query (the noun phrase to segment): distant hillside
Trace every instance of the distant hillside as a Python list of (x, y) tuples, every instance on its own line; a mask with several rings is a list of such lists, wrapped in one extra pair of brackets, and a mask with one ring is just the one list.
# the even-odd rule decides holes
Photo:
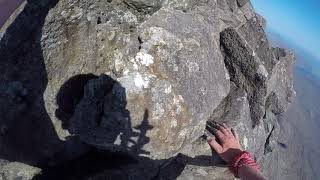
[(285, 37), (273, 30), (267, 27), (266, 32), (266, 33), (270, 42), (273, 46), (278, 46), (290, 49), (295, 52), (296, 58), (296, 66), (295, 66), (299, 71), (303, 72), (311, 78), (315, 78), (318, 81), (320, 81), (320, 59), (319, 59), (311, 54), (301, 47), (293, 42), (289, 39)]
[[(278, 141), (287, 145), (288, 147), (280, 149), (280, 152), (274, 153), (271, 158), (285, 163), (279, 165), (279, 167), (268, 173), (275, 175), (273, 179), (288, 179), (292, 180), (311, 179), (318, 179), (320, 172), (316, 170), (320, 168), (320, 164), (315, 157), (320, 156), (320, 144), (318, 140), (320, 137), (320, 125), (319, 121), (320, 111), (320, 97), (318, 93), (320, 89), (320, 61), (305, 50), (294, 43), (287, 38), (268, 28), (267, 31), (268, 39), (273, 46), (278, 46), (290, 49), (296, 54), (296, 61), (294, 71), (294, 88), (296, 92), (296, 99), (290, 106), (287, 112), (283, 113), (278, 120), (281, 125), (280, 137)], [(286, 154), (285, 157), (281, 155)]]

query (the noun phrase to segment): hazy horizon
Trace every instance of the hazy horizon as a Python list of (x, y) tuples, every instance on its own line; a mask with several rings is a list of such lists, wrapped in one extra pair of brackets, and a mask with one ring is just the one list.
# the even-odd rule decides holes
[(314, 0), (308, 0), (304, 1), (298, 0), (281, 0), (283, 1), (275, 0), (251, 0), (252, 3), (256, 11), (260, 14), (267, 20), (267, 24), (268, 28), (277, 33), (278, 33), (290, 43), (293, 43), (301, 48), (311, 56), (314, 56), (320, 63), (320, 43), (319, 39), (320, 35), (320, 1)]

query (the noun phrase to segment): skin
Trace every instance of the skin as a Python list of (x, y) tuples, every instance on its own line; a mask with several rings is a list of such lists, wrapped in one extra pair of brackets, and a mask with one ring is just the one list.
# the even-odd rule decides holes
[[(228, 163), (230, 163), (237, 155), (243, 151), (239, 142), (239, 138), (237, 134), (235, 133), (233, 129), (229, 128), (226, 124), (221, 124), (223, 125), (218, 126), (218, 130), (216, 131), (215, 135), (217, 139), (213, 138), (209, 139), (208, 142), (212, 149), (216, 151), (221, 158)], [(239, 169), (239, 177), (244, 180), (265, 180), (265, 179), (260, 171), (250, 166), (244, 166)]]
[(0, 28), (1, 28), (10, 16), (21, 4), (24, 0), (0, 0)]

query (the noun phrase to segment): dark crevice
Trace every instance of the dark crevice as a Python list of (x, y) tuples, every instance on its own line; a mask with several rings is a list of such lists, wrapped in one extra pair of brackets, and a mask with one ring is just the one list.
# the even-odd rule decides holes
[(138, 36), (139, 46), (139, 50), (141, 50), (143, 42), (140, 36)]
[(272, 152), (272, 147), (270, 145), (270, 139), (275, 128), (275, 126), (273, 126), (272, 129), (269, 134), (266, 140), (264, 147), (264, 154), (266, 154)]
[(98, 17), (97, 20), (97, 24), (101, 24), (102, 23), (101, 18), (102, 17)]
[(267, 112), (265, 111), (263, 118), (264, 119), (268, 118), (267, 117)]
[(128, 2), (127, 0), (124, 0), (123, 3), (130, 11), (138, 17), (139, 22), (143, 22), (145, 20), (145, 16), (147, 15), (151, 15), (158, 11), (161, 7), (161, 4), (159, 4), (155, 6), (150, 6), (145, 4), (139, 3)]

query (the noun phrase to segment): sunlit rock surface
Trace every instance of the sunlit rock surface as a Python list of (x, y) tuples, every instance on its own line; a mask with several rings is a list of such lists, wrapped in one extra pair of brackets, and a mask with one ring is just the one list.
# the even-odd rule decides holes
[[(207, 1), (183, 0), (166, 1), (156, 0), (147, 1), (143, 0), (80, 0), (74, 1), (64, 0), (30, 1), (19, 9), (21, 13), (10, 19), (1, 31), (2, 37), (0, 43), (0, 77), (1, 81), (0, 94), (1, 135), (0, 140), (1, 147), (0, 152), (1, 158), (10, 161), (16, 161), (41, 168), (44, 172), (36, 178), (85, 177), (95, 179), (116, 177), (123, 179), (233, 179), (232, 175), (215, 154), (213, 159), (211, 150), (203, 138), (207, 122), (225, 122), (238, 131), (244, 148), (252, 152), (260, 163), (274, 148), (279, 133), (276, 115), (283, 113), (293, 100), (295, 95), (292, 85), (292, 76), (293, 54), (286, 50), (270, 47), (264, 31), (265, 21), (261, 16), (255, 13), (250, 2), (245, 0), (211, 0)], [(87, 168), (95, 170), (84, 173)], [(62, 167), (70, 167), (69, 172)]]

